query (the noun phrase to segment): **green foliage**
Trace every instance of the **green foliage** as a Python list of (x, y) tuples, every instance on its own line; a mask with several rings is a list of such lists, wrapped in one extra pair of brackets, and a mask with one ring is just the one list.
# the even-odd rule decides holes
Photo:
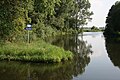
[[(35, 29), (32, 31), (39, 37), (45, 37), (46, 35), (50, 35), (56, 32), (57, 29), (58, 30), (64, 32), (72, 28), (73, 29), (75, 29), (75, 25), (77, 24), (77, 26), (83, 25), (87, 23), (87, 21), (91, 19), (90, 16), (93, 14), (89, 11), (90, 5), (90, 4), (88, 0), (82, 0), (78, 1), (72, 0), (11, 0), (6, 0), (8, 1), (1, 0), (0, 3), (0, 38), (4, 39), (5, 40), (13, 41), (14, 38), (15, 40), (18, 35), (16, 34), (19, 34), (24, 35), (21, 33), (24, 33), (24, 28), (25, 28), (27, 24), (32, 24)], [(50, 32), (48, 28), (50, 28), (51, 31)], [(44, 32), (41, 31), (43, 30)], [(53, 31), (54, 29), (55, 31)], [(44, 33), (45, 31), (45, 35)]]
[(34, 42), (33, 42), (29, 44), (23, 42), (15, 43), (10, 43), (8, 42), (1, 45), (0, 50), (0, 60), (12, 60), (25, 61), (40, 62), (61, 62), (63, 60), (68, 60), (73, 58), (73, 54), (69, 51), (66, 51), (62, 48), (58, 48), (60, 47), (53, 46), (49, 44), (44, 42), (45, 41), (39, 40)]
[(77, 6), (78, 10), (77, 14), (78, 13), (77, 15), (79, 19), (78, 25), (79, 23), (79, 25), (83, 25), (87, 24), (87, 20), (91, 20), (92, 18), (89, 17), (94, 14), (92, 13), (94, 12), (89, 11), (89, 10), (91, 6), (89, 0), (79, 0), (81, 1), (78, 0), (77, 5), (78, 3), (78, 8)]
[[(25, 28), (27, 23), (31, 22), (31, 20), (28, 16), (28, 12), (33, 10), (33, 1), (31, 0), (28, 1), (28, 0), (21, 1), (17, 0), (18, 1), (14, 0), (13, 1), (7, 0), (8, 1), (1, 0), (0, 3), (0, 13), (1, 11), (0, 16), (0, 30), (1, 34), (0, 32), (0, 37), (5, 39), (6, 40), (10, 40), (10, 41), (18, 35), (15, 34), (19, 34), (23, 33), (24, 29)], [(32, 2), (29, 2), (30, 1)]]
[(94, 26), (92, 28), (91, 26), (91, 31), (94, 32), (102, 31), (100, 29)]
[(108, 16), (106, 20), (106, 26), (104, 34), (107, 35), (114, 35), (115, 33), (115, 35), (119, 33), (120, 31), (120, 21), (119, 23), (120, 19), (120, 1), (117, 1), (111, 8), (109, 11)]
[(43, 39), (46, 37), (51, 36), (52, 34), (52, 36), (56, 35), (56, 31), (55, 33), (56, 30), (55, 30), (51, 27), (48, 25), (47, 24), (46, 28), (44, 24), (39, 22), (38, 24), (34, 24), (33, 27), (33, 33), (36, 33), (37, 37), (39, 37)]

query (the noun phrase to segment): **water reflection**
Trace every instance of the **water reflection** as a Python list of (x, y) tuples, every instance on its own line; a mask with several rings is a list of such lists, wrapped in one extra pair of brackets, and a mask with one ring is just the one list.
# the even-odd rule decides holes
[[(91, 53), (91, 47), (93, 46), (89, 45), (86, 45), (86, 43), (83, 39), (83, 35), (67, 35), (63, 36), (58, 36), (53, 38), (53, 37), (51, 38), (47, 38), (46, 41), (54, 45), (64, 48), (65, 50), (69, 50), (73, 52), (73, 53), (77, 53), (78, 55), (78, 53), (82, 55), (85, 53), (86, 55), (90, 53)], [(78, 37), (81, 37), (81, 39), (79, 38), (78, 40)]]
[(52, 38), (52, 40), (49, 40), (51, 43), (57, 45), (66, 49), (66, 50), (70, 50), (74, 52), (75, 54), (74, 60), (67, 62), (65, 62), (57, 64), (49, 64), (29, 63), (12, 62), (6, 62), (4, 61), (0, 62), (0, 80), (69, 80), (74, 79), (72, 78), (81, 74), (85, 71), (85, 67), (89, 64), (90, 60), (89, 54), (91, 53), (90, 47), (92, 46), (88, 46), (85, 44), (87, 43), (82, 40), (78, 39), (78, 36), (76, 35), (74, 36), (67, 36), (59, 37), (55, 39), (56, 38)]
[(115, 66), (119, 67), (120, 69), (120, 38), (106, 38), (106, 47), (108, 55), (111, 61), (114, 65)]

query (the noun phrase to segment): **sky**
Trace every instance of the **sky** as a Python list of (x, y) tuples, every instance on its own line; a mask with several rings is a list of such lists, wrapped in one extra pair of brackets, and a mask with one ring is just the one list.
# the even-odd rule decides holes
[(120, 0), (89, 0), (91, 4), (91, 9), (89, 10), (93, 11), (94, 15), (90, 16), (92, 17), (92, 21), (88, 23), (89, 24), (84, 27), (90, 27), (94, 26), (99, 27), (104, 27), (105, 25), (106, 18), (109, 11), (109, 10), (113, 4), (115, 4), (116, 1), (120, 1)]

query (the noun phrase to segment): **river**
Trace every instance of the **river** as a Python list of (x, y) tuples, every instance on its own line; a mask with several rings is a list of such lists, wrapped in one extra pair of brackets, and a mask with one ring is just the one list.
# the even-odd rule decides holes
[(120, 80), (120, 56), (119, 52), (120, 48), (120, 43), (119, 41), (120, 39), (109, 39), (104, 37), (102, 33), (103, 32), (84, 32), (86, 33), (75, 35), (70, 36), (68, 35), (64, 36), (60, 36), (52, 38), (46, 39), (46, 41), (54, 45), (56, 45), (60, 47), (63, 47), (64, 49), (72, 51), (74, 54), (75, 55), (73, 60), (72, 61), (64, 62), (56, 64), (51, 64), (35, 63), (31, 63), (13, 62), (1, 61), (0, 64), (0, 80)]

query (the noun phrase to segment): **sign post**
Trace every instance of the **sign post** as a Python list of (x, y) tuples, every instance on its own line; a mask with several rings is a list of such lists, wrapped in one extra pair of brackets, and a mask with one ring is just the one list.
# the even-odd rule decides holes
[(28, 43), (30, 43), (30, 41), (29, 30), (28, 31)]
[(28, 37), (27, 40), (28, 38), (28, 43), (30, 43), (30, 36), (29, 31), (33, 29), (32, 28), (30, 24), (28, 24), (26, 28), (24, 29), (28, 31)]

